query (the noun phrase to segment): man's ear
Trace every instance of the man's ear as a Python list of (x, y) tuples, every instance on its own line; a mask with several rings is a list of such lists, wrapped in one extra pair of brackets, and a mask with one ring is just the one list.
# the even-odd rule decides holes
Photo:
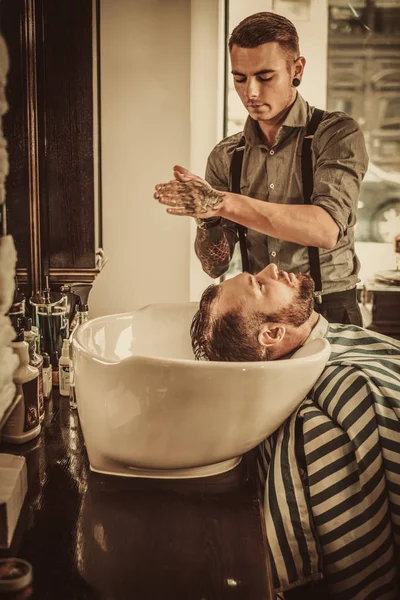
[(286, 329), (284, 325), (279, 323), (264, 323), (261, 327), (258, 336), (258, 341), (261, 346), (265, 347), (269, 347), (274, 345), (283, 341), (284, 337), (285, 337)]
[(294, 77), (298, 77), (301, 79), (303, 75), (305, 66), (306, 65), (306, 61), (305, 57), (301, 56), (299, 56), (296, 60), (294, 66), (294, 70), (293, 75)]

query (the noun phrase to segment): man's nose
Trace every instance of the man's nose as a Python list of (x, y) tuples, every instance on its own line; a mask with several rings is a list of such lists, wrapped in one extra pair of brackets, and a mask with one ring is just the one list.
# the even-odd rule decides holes
[(256, 277), (262, 277), (264, 276), (273, 279), (278, 279), (279, 277), (279, 272), (278, 267), (274, 263), (270, 263), (270, 264), (257, 274)]
[(253, 99), (258, 97), (259, 93), (259, 85), (255, 79), (249, 78), (247, 82), (246, 90), (246, 94), (249, 99)]

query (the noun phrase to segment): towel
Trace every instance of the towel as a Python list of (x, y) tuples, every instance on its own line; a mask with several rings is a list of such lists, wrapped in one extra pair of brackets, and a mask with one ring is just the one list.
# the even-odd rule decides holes
[(0, 315), (6, 313), (12, 305), (15, 287), (15, 273), (17, 258), (16, 250), (13, 239), (11, 235), (0, 237)]
[[(7, 80), (7, 74), (9, 67), (9, 59), (6, 44), (4, 38), (0, 36), (0, 117), (7, 112), (8, 108), (5, 92)], [(5, 202), (5, 180), (9, 170), (9, 166), (5, 140), (3, 135), (1, 123), (0, 121), (0, 206)]]
[(0, 392), (3, 387), (13, 380), (14, 373), (19, 363), (18, 355), (14, 353), (11, 347), (7, 347), (0, 348)]

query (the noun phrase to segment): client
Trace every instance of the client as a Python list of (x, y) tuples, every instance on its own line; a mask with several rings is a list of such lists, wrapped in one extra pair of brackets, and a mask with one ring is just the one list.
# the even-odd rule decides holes
[(400, 558), (400, 342), (353, 325), (330, 324), (313, 310), (313, 281), (308, 275), (287, 273), (270, 264), (256, 275), (243, 273), (218, 285), (209, 286), (203, 294), (191, 326), (192, 347), (197, 358), (206, 360), (239, 361), (275, 360), (290, 357), (297, 348), (319, 337), (325, 337), (331, 345), (331, 355), (323, 373), (297, 411), (259, 447), (259, 467), (265, 489), (264, 510), (276, 592), (284, 592), (300, 585), (322, 579), (331, 597), (355, 600), (369, 598), (399, 599), (400, 595), (398, 578)]

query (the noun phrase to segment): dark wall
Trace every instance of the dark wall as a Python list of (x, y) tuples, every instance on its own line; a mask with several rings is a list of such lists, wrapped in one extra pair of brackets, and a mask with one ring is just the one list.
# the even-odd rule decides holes
[(18, 275), (32, 291), (43, 287), (45, 276), (49, 275), (52, 284), (88, 278), (95, 265), (95, 178), (99, 177), (94, 165), (94, 100), (98, 92), (93, 87), (93, 69), (97, 62), (93, 60), (93, 40), (96, 36), (96, 13), (94, 15), (91, 0), (4, 0), (0, 5), (0, 25), (10, 53), (10, 69), (6, 93), (10, 108), (4, 120), (5, 137), (8, 143), (10, 170), (6, 185), (9, 230), (14, 236), (18, 253)]

